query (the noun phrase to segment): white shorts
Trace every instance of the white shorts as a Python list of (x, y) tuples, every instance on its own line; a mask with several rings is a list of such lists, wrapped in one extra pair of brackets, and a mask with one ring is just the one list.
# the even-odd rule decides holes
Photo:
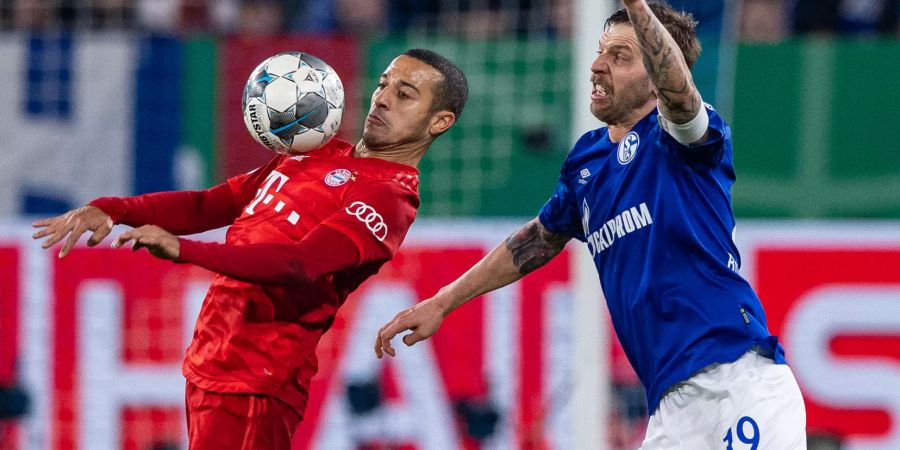
[(706, 449), (729, 450), (785, 450), (806, 449), (806, 415), (804, 403), (797, 383), (788, 365), (777, 364), (751, 350), (733, 363), (713, 365), (673, 388), (663, 397), (656, 412), (651, 416), (641, 450), (701, 450)]

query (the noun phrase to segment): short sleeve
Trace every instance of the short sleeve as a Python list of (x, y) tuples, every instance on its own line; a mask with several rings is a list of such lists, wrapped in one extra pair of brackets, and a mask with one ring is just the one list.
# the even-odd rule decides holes
[(662, 131), (662, 139), (665, 144), (671, 148), (674, 148), (679, 155), (689, 162), (694, 163), (698, 163), (715, 164), (721, 160), (724, 155), (726, 139), (730, 139), (730, 129), (723, 119), (711, 105), (704, 103), (704, 110), (708, 115), (709, 119), (707, 140), (702, 144), (696, 145), (686, 145), (682, 144), (666, 132)]
[(584, 239), (584, 233), (577, 207), (577, 202), (573, 191), (569, 188), (565, 178), (565, 165), (564, 167), (554, 193), (541, 209), (538, 217), (542, 225), (552, 232), (576, 238), (583, 241)]
[(361, 263), (390, 260), (399, 248), (415, 218), (419, 201), (416, 194), (393, 180), (356, 185), (353, 190), (348, 193), (340, 210), (325, 220), (322, 224), (337, 230), (351, 239), (358, 247)]

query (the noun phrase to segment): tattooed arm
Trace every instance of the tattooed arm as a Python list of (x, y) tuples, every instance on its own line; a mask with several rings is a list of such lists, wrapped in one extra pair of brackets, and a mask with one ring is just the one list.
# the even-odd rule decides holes
[(505, 242), (497, 246), (485, 257), (456, 280), (441, 289), (435, 296), (399, 313), (381, 329), (376, 337), (375, 348), (376, 355), (381, 358), (384, 352), (394, 357), (395, 352), (390, 343), (391, 339), (398, 334), (408, 330), (413, 332), (403, 337), (404, 344), (411, 345), (419, 341), (426, 339), (435, 333), (444, 317), (455, 309), (473, 298), (500, 288), (518, 280), (527, 274), (546, 264), (562, 251), (570, 237), (554, 233), (546, 229), (537, 218), (526, 224), (507, 238)]
[(470, 299), (510, 284), (546, 264), (562, 251), (570, 237), (554, 233), (548, 230), (535, 218), (510, 235), (504, 242), (496, 247), (485, 257), (455, 281), (443, 288), (450, 300), (447, 306), (447, 314)]
[(678, 45), (644, 0), (624, 0), (625, 6), (636, 33), (645, 67), (658, 93), (660, 112), (674, 124), (685, 124), (696, 117), (701, 107), (701, 96), (694, 84), (690, 70)]

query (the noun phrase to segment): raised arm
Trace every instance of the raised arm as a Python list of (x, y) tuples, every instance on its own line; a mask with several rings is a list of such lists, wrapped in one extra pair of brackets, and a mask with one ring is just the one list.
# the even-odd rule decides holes
[(380, 358), (386, 353), (395, 357), (395, 351), (391, 345), (391, 339), (398, 334), (408, 330), (413, 332), (403, 337), (403, 342), (410, 346), (433, 335), (437, 330), (444, 317), (452, 311), (473, 298), (500, 288), (514, 282), (547, 263), (560, 253), (570, 238), (547, 230), (537, 218), (526, 224), (511, 235), (480, 261), (456, 280), (441, 289), (435, 296), (399, 313), (378, 332), (375, 344), (376, 355)]
[(624, 4), (634, 28), (640, 47), (645, 67), (658, 93), (660, 113), (675, 124), (686, 124), (696, 117), (702, 106), (701, 96), (694, 84), (690, 70), (678, 45), (660, 21), (653, 13), (645, 0), (625, 0)]

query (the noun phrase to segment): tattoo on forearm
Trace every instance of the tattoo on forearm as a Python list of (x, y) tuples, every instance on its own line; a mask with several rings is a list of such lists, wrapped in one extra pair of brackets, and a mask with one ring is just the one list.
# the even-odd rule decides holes
[(544, 228), (537, 220), (533, 220), (508, 237), (505, 243), (507, 248), (512, 254), (514, 264), (522, 275), (526, 275), (547, 263), (563, 249), (570, 238), (566, 236), (553, 233)]
[(696, 114), (700, 107), (700, 97), (694, 85), (687, 67), (679, 56), (680, 49), (668, 34), (661, 22), (649, 12), (636, 14), (634, 26), (641, 49), (643, 61), (651, 79), (658, 92), (663, 107), (675, 118), (692, 119), (691, 115)]

